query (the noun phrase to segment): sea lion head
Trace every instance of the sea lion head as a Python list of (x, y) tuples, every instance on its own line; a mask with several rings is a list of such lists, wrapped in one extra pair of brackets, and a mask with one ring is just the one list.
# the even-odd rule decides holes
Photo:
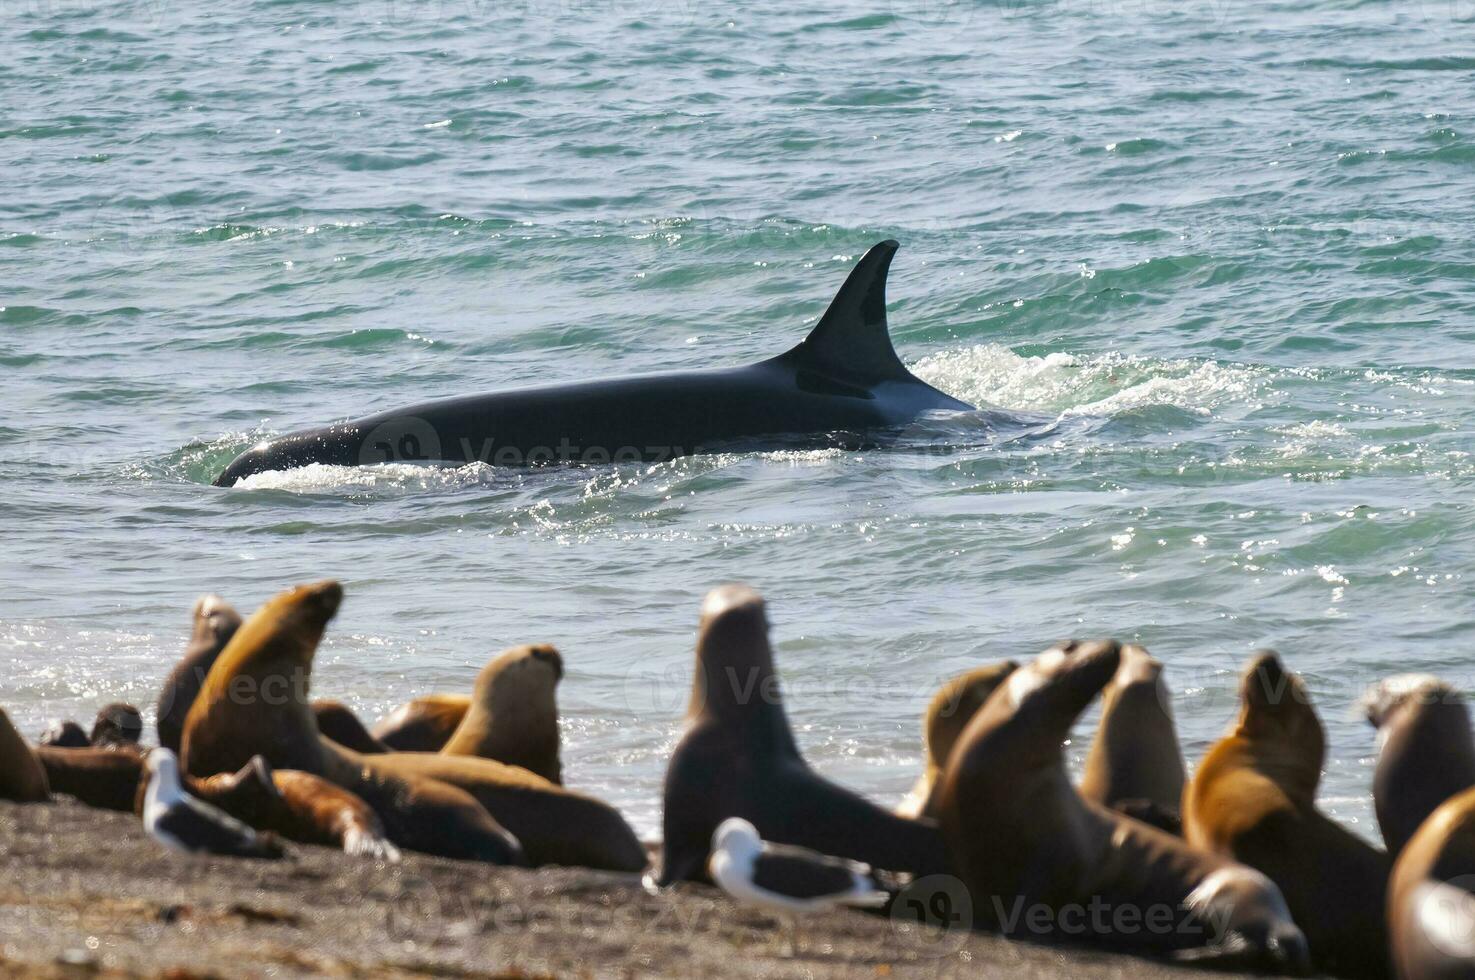
[(136, 748), (142, 736), (143, 721), (139, 710), (131, 704), (121, 703), (111, 703), (100, 709), (96, 717), (89, 739), (91, 746)]
[(1380, 828), (1389, 853), (1399, 853), (1439, 804), (1475, 784), (1475, 743), (1472, 739), (1470, 713), (1458, 689), (1430, 674), (1404, 674), (1383, 679), (1368, 688), (1358, 702), (1363, 715), (1376, 727), (1378, 756), (1373, 779), (1373, 798)]
[(257, 827), (268, 825), (277, 816), (283, 805), (282, 796), (275, 782), (272, 767), (262, 756), (256, 755), (238, 772), (218, 774), (199, 781), (196, 785), (197, 795), (240, 820)]
[(1075, 720), (1116, 673), (1120, 662), (1120, 645), (1114, 640), (1070, 641), (1051, 647), (1029, 663), (1013, 671), (967, 727), (960, 741), (973, 745), (989, 742), (988, 757), (1010, 759), (1010, 767), (1018, 769), (1042, 769), (1062, 762), (1061, 746)]
[(234, 670), (280, 660), (304, 666), (310, 665), (328, 622), (336, 615), (343, 598), (343, 587), (335, 580), (326, 580), (311, 584), (298, 586), (272, 597), (239, 628), (223, 651), (218, 664), (227, 664)]
[(1120, 663), (1121, 647), (1115, 640), (1070, 641), (1049, 648), (1030, 663), (1011, 674), (1005, 684), (1005, 701), (1012, 712), (1050, 715), (1068, 712), (1073, 720), (1115, 676)]
[(161, 687), (156, 710), (156, 726), (161, 746), (178, 753), (184, 721), (207, 674), (242, 622), (241, 616), (218, 595), (208, 594), (198, 598), (193, 606), (191, 637), (183, 656), (172, 669)]
[(741, 584), (726, 584), (711, 590), (702, 604), (696, 652), (697, 663), (688, 717), (709, 713), (725, 716), (741, 715), (749, 709), (764, 704), (763, 687), (771, 682), (774, 674), (772, 649), (769, 640), (765, 601), (756, 590)]
[(207, 594), (197, 598), (192, 611), (193, 625), (189, 650), (222, 649), (242, 623), (241, 615), (217, 594)]
[(1283, 790), (1297, 794), (1307, 802), (1314, 798), (1325, 754), (1325, 734), (1304, 684), (1298, 676), (1285, 669), (1277, 653), (1266, 650), (1256, 655), (1242, 674), (1240, 686), (1241, 711), (1235, 734), (1253, 744), (1261, 766)]
[(973, 716), (981, 709), (991, 695), (1019, 667), (1015, 661), (1010, 660), (971, 670), (952, 679), (940, 688), (931, 701), (924, 718), (923, 729), (929, 764), (938, 768), (944, 767), (953, 747)]
[(552, 645), (536, 644), (512, 648), (493, 658), (479, 673), (473, 689), (473, 705), (497, 714), (525, 711), (530, 702), (540, 706), (547, 705), (556, 714), (556, 708), (552, 708), (555, 688), (563, 676), (564, 668), (562, 656)]
[(1449, 704), (1458, 705), (1457, 712), (1466, 713), (1459, 695), (1453, 687), (1432, 674), (1418, 673), (1406, 673), (1385, 678), (1369, 686), (1358, 700), (1358, 707), (1367, 721), (1385, 737), (1394, 717), (1406, 712), (1411, 714), (1428, 707)]
[(1121, 651), (1121, 662), (1111, 684), (1114, 689), (1126, 688), (1136, 684), (1155, 685), (1160, 681), (1163, 669), (1162, 663), (1153, 657), (1144, 646), (1136, 644), (1123, 644)]
[(1307, 976), (1312, 972), (1308, 940), (1293, 920), (1281, 891), (1267, 876), (1244, 865), (1230, 864), (1208, 875), (1185, 899), (1184, 904), (1209, 925), (1212, 943), (1204, 952), (1221, 961), (1224, 957), (1280, 975)]
[(264, 603), (236, 632), (211, 669), (183, 725), (181, 761), (186, 771), (200, 777), (237, 769), (253, 755), (262, 754), (275, 764), (314, 771), (320, 767), (323, 749), (308, 698), (312, 660), (327, 625), (341, 606), (344, 591), (337, 581), (328, 580), (287, 590)]
[(57, 719), (51, 722), (38, 740), (38, 745), (62, 748), (80, 748), (89, 747), (91, 743), (86, 731), (74, 721)]
[(446, 754), (478, 756), (520, 766), (556, 782), (561, 782), (560, 741), (555, 690), (563, 675), (563, 659), (552, 645), (540, 644), (512, 648), (493, 658), (479, 673), (467, 713), (443, 749)]
[(1277, 653), (1269, 650), (1257, 653), (1242, 673), (1240, 685), (1241, 711), (1239, 722), (1240, 733), (1249, 738), (1268, 737), (1303, 742), (1310, 740), (1319, 744), (1323, 741), (1322, 728), (1305, 685), (1299, 676), (1285, 669)]

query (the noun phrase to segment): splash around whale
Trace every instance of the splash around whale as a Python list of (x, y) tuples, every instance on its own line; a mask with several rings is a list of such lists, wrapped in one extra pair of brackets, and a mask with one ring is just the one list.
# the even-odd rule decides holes
[(898, 243), (890, 239), (873, 246), (856, 264), (816, 327), (801, 343), (781, 355), (744, 367), (671, 373), (526, 388), (439, 400), (281, 436), (258, 445), (237, 456), (212, 482), (226, 487), (254, 474), (320, 464), (351, 466), (405, 462), (507, 466), (654, 461), (720, 450), (758, 450), (792, 446), (856, 448), (879, 444), (925, 412), (975, 410), (913, 376), (898, 358), (887, 330), (884, 283)]

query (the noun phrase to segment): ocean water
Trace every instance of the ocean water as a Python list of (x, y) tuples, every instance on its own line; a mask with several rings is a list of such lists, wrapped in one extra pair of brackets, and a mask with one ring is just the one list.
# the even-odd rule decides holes
[[(415, 693), (464, 690), (487, 657), (516, 642), (553, 641), (569, 664), (560, 693), (569, 784), (612, 799), (647, 837), (659, 832), (659, 782), (680, 726), (700, 597), (715, 583), (744, 579), (767, 595), (787, 702), (800, 744), (819, 770), (886, 803), (900, 798), (920, 769), (919, 715), (937, 682), (983, 661), (1032, 655), (1060, 637), (1111, 635), (1144, 643), (1164, 662), (1190, 763), (1234, 717), (1236, 675), (1253, 649), (1273, 645), (1307, 678), (1330, 735), (1323, 804), (1368, 835), (1373, 734), (1350, 707), (1365, 684), (1396, 671), (1429, 670), (1471, 687), (1475, 461), (1475, 129), (1470, 0), (1250, 2), (1139, 0), (897, 0), (891, 4), (581, 0), (541, 3), (260, 0), (0, 0), (0, 461), (0, 702), (26, 733), (118, 698), (148, 706), (186, 639), (191, 600), (215, 590), (245, 611), (291, 583), (338, 576), (348, 598), (317, 659), (315, 692), (345, 699), (371, 720)], [(902, 241), (889, 288), (893, 337), (919, 376), (987, 410), (878, 452), (766, 452), (600, 468), (300, 470), (221, 491), (207, 483), (235, 453), (266, 435), (444, 395), (642, 371), (740, 364), (782, 351), (805, 335), (859, 253), (886, 236)]]

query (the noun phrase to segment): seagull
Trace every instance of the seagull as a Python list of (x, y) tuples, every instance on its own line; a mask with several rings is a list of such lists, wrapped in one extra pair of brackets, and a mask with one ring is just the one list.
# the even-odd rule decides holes
[(763, 842), (752, 822), (736, 817), (725, 820), (714, 833), (708, 871), (715, 884), (739, 902), (784, 913), (790, 919), (789, 955), (794, 956), (798, 914), (841, 906), (874, 908), (885, 905), (891, 896), (877, 884), (867, 864), (825, 855), (800, 847)]
[(143, 811), (143, 826), (154, 839), (175, 850), (243, 857), (280, 858), (284, 852), (272, 834), (261, 834), (207, 803), (185, 793), (180, 780), (177, 756), (170, 750), (160, 748), (152, 751), (145, 762), (149, 777)]

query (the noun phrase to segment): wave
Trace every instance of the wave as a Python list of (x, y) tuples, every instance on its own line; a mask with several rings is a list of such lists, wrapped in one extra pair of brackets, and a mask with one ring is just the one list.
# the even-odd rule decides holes
[(954, 396), (982, 407), (1031, 412), (1051, 412), (1061, 415), (1113, 416), (1152, 407), (1170, 407), (1203, 417), (1227, 406), (1253, 406), (1272, 396), (1270, 386), (1273, 376), (1271, 368), (1197, 359), (1156, 359), (1114, 352), (1086, 355), (1055, 352), (1036, 356), (1022, 355), (1000, 344), (985, 344), (937, 353), (918, 361), (912, 368), (919, 377)]

